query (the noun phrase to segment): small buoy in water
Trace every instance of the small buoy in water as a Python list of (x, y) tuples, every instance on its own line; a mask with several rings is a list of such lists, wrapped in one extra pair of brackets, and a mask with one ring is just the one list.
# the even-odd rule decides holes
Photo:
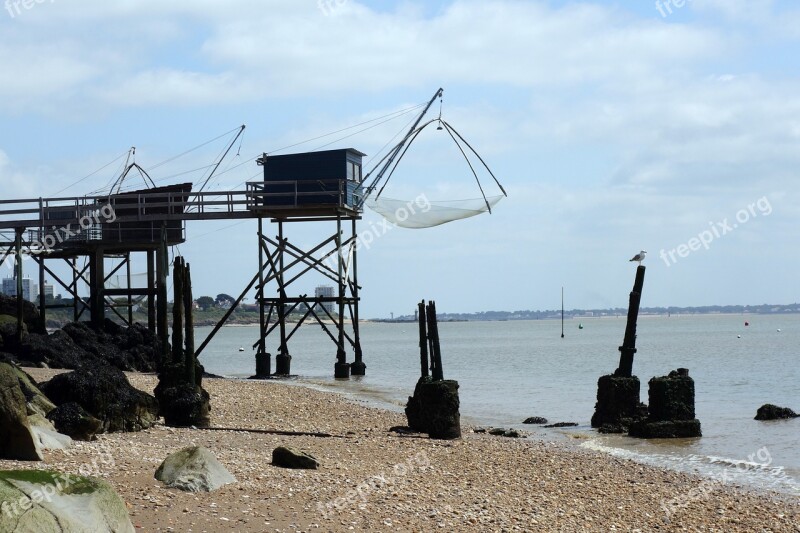
[(243, 352), (244, 350), (243, 346), (242, 348), (241, 346), (239, 349), (240, 352)]
[(741, 338), (741, 335), (737, 335), (737, 338)]
[(579, 324), (578, 329), (584, 329), (583, 325), (580, 323)]
[(781, 329), (779, 328), (778, 327), (777, 332), (781, 332)]
[(745, 321), (744, 325), (747, 326), (749, 326), (749, 322), (747, 321)]

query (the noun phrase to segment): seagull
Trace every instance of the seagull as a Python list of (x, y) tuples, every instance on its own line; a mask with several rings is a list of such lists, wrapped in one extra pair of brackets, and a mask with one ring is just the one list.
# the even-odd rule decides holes
[(632, 261), (637, 261), (641, 266), (642, 261), (645, 259), (646, 251), (642, 250), (632, 258), (628, 261), (634, 262)]

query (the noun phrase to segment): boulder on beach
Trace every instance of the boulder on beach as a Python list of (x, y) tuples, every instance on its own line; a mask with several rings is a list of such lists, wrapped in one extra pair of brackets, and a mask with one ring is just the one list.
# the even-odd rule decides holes
[(556, 423), (543, 426), (546, 428), (557, 428), (574, 427), (578, 426), (578, 423), (570, 422), (558, 422)]
[(41, 391), (38, 387), (38, 383), (28, 374), (20, 368), (11, 364), (13, 370), (17, 377), (22, 392), (26, 400), (26, 407), (28, 416), (36, 414), (44, 417), (56, 407)]
[(274, 449), (272, 455), (272, 465), (280, 467), (294, 469), (316, 469), (320, 466), (318, 460), (309, 454), (289, 447), (285, 447), (281, 446)]
[(50, 420), (38, 414), (28, 415), (28, 420), (29, 426), (40, 450), (64, 450), (68, 449), (72, 446), (73, 442), (70, 436), (58, 432)]
[[(5, 345), (6, 344), (13, 345), (17, 330), (17, 320), (12, 314), (0, 314), (0, 337)], [(23, 322), (23, 332), (27, 334), (28, 326)]]
[(512, 438), (519, 438), (523, 436), (517, 431), (513, 429), (497, 428), (491, 428), (487, 431), (490, 435), (507, 437)]
[(170, 455), (164, 460), (155, 473), (155, 478), (170, 487), (189, 492), (208, 492), (216, 490), (224, 485), (237, 482), (235, 478), (215, 457), (208, 449), (197, 446), (191, 446), (183, 449)]
[(771, 404), (763, 404), (757, 411), (757, 413), (754, 419), (762, 421), (769, 420), (788, 419), (800, 417), (800, 415), (796, 414), (793, 410), (785, 407), (781, 407)]
[(16, 338), (16, 319), (12, 316), (0, 315), (0, 345), (13, 361), (24, 366), (73, 369), (83, 366), (94, 366), (106, 364), (122, 370), (148, 372), (156, 371), (160, 360), (160, 354), (154, 333), (145, 326), (138, 324), (125, 328), (107, 319), (102, 328), (96, 328), (86, 322), (78, 322), (70, 323), (51, 334), (35, 332), (29, 325), (25, 328), (31, 332), (26, 333), (20, 342)]
[(77, 402), (67, 402), (57, 407), (46, 416), (53, 424), (57, 431), (76, 440), (87, 441), (94, 440), (96, 434), (102, 431), (103, 423), (84, 410)]
[(91, 415), (100, 420), (104, 432), (124, 432), (139, 431), (151, 427), (158, 416), (158, 403), (154, 397), (131, 386), (123, 372), (110, 366), (102, 365), (94, 368), (83, 368), (56, 376), (41, 385), (42, 391), (58, 406), (74, 401)]
[(535, 417), (530, 417), (525, 419), (523, 422), (525, 424), (535, 424), (540, 425), (547, 424), (548, 420), (546, 418), (542, 417), (534, 416)]
[[(40, 317), (37, 306), (31, 302), (23, 299), (23, 322), (28, 329), (32, 331), (38, 327), (40, 321)], [(16, 325), (17, 299), (15, 296), (8, 296), (0, 294), (0, 315), (6, 315), (11, 317)]]
[(147, 327), (140, 324), (135, 324), (128, 328), (124, 328), (107, 319), (102, 328), (97, 329), (85, 322), (75, 322), (65, 325), (61, 330), (69, 336), (75, 344), (94, 356), (121, 370), (128, 371), (153, 372), (157, 370), (158, 362), (158, 355), (157, 342), (155, 336)]
[(43, 457), (36, 438), (29, 425), (25, 397), (21, 389), (17, 375), (12, 365), (5, 363), (0, 363), (0, 429), (0, 458), (30, 461), (42, 461)]
[(18, 470), (14, 471), (0, 471), (0, 500), (2, 507), (0, 514), (0, 531), (11, 533), (35, 532), (40, 533), (58, 533), (90, 531), (100, 533), (135, 533), (124, 502), (107, 482), (98, 479), (82, 477), (58, 472)]

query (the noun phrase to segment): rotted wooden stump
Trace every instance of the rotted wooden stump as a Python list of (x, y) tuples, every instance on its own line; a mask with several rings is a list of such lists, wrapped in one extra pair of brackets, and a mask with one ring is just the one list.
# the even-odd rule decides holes
[(433, 381), (430, 377), (420, 378), (415, 388), (414, 395), (409, 398), (405, 411), (409, 427), (415, 431), (428, 434), (432, 439), (455, 439), (461, 436), (458, 388), (459, 384), (454, 380), (445, 380)]

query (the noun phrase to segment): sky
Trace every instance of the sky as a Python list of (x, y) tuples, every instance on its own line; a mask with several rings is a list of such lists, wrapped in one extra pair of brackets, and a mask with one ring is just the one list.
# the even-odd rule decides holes
[[(85, 195), (106, 189), (118, 176), (127, 150), (136, 146), (136, 160), (160, 184), (199, 181), (242, 123), (248, 127), (206, 190), (230, 190), (260, 178), (257, 154), (353, 147), (367, 154), (366, 164), (409, 125), (411, 113), (386, 122), (375, 119), (428, 101), (439, 86), (445, 89), (440, 112), (484, 158), (509, 195), (491, 213), (427, 229), (391, 228), (358, 252), (363, 318), (411, 313), (420, 299), (435, 299), (440, 313), (559, 308), (562, 285), (568, 308), (626, 307), (636, 265), (627, 260), (640, 250), (648, 251), (643, 307), (799, 302), (797, 229), (800, 222), (800, 68), (800, 4), (773, 0), (549, 1), (442, 0), (426, 1), (286, 0), (178, 1), (10, 0), (0, 10), (0, 199)], [(256, 222), (189, 222), (187, 242), (174, 251), (191, 263), (195, 295), (240, 294), (257, 269)], [(454, 145), (431, 127), (414, 143), (384, 192), (393, 198), (450, 201), (481, 197), (474, 179)], [(332, 233), (329, 226), (304, 224), (287, 236), (300, 246), (312, 246)], [(368, 210), (358, 228), (365, 232), (380, 224), (381, 217)], [(478, 175), (489, 196), (500, 193), (488, 175)], [(310, 293), (321, 279), (309, 277), (297, 290)], [(160, 163), (214, 139), (206, 145), (166, 164)], [(440, 113), (438, 101), (428, 118)]]

